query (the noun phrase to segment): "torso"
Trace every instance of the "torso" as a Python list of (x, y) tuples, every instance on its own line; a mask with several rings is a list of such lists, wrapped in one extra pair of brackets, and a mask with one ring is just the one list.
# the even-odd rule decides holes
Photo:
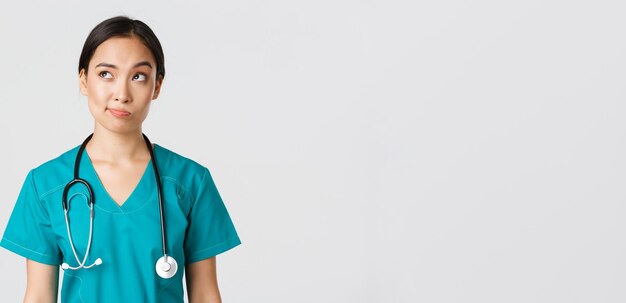
[[(78, 146), (31, 170), (24, 186), (24, 194), (20, 196), (0, 244), (21, 255), (39, 262), (56, 266), (66, 261), (71, 267), (80, 265), (69, 242), (68, 225), (79, 260), (83, 258), (89, 245), (89, 253), (85, 265), (93, 264), (100, 257), (103, 263), (90, 269), (64, 270), (61, 291), (61, 302), (79, 302), (86, 300), (97, 302), (184, 302), (183, 278), (186, 265), (221, 253), (241, 243), (208, 170), (200, 164), (155, 144), (154, 155), (161, 177), (167, 251), (178, 263), (179, 269), (172, 279), (163, 279), (155, 273), (156, 260), (163, 256), (162, 247), (160, 208), (156, 178), (147, 151), (134, 158), (144, 159), (143, 163), (128, 161), (125, 169), (95, 160), (98, 171), (91, 163), (86, 150), (80, 159), (78, 176), (91, 185), (94, 197), (93, 217), (90, 217), (87, 187), (80, 184), (71, 187), (67, 193), (67, 213), (62, 205), (65, 185), (73, 179)], [(121, 201), (124, 188), (128, 197), (122, 207), (115, 203), (111, 197)], [(137, 181), (142, 165), (146, 171), (134, 190), (130, 189)], [(103, 183), (113, 195), (109, 198)], [(114, 182), (120, 179), (128, 182)]]

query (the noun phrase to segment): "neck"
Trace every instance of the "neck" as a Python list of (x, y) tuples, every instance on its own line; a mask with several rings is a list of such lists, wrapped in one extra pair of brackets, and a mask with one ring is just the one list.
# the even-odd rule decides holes
[(90, 158), (102, 161), (114, 163), (132, 161), (141, 158), (149, 158), (149, 154), (141, 129), (133, 132), (123, 133), (118, 133), (107, 130), (100, 127), (95, 127), (93, 137), (87, 144), (86, 148)]

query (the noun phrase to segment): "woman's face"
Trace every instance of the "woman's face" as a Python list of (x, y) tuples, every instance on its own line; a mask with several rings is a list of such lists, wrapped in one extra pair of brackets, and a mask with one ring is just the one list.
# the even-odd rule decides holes
[(157, 78), (156, 69), (156, 62), (151, 52), (137, 37), (114, 37), (107, 40), (97, 47), (89, 63), (87, 72), (81, 71), (79, 79), (81, 93), (88, 97), (89, 109), (95, 120), (97, 129), (102, 127), (110, 131), (118, 133), (127, 133), (141, 130), (141, 126), (148, 114), (151, 101), (157, 98), (162, 84), (162, 77)]

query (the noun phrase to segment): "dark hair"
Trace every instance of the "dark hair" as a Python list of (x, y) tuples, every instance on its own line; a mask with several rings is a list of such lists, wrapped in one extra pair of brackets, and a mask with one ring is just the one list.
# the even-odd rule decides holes
[(160, 42), (154, 33), (146, 24), (139, 20), (134, 20), (124, 16), (116, 16), (103, 21), (93, 28), (85, 42), (80, 56), (78, 68), (79, 73), (84, 69), (86, 74), (88, 70), (88, 65), (96, 49), (100, 44), (113, 37), (130, 37), (134, 36), (139, 38), (143, 43), (152, 53), (156, 61), (157, 76), (164, 77), (165, 73), (164, 62), (164, 54)]

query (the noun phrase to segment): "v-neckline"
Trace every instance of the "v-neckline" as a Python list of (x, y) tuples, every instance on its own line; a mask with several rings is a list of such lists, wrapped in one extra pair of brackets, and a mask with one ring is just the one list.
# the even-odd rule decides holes
[[(111, 212), (128, 212), (142, 207), (156, 190), (156, 184), (154, 174), (152, 169), (152, 159), (149, 160), (138, 182), (129, 195), (122, 204), (118, 204), (111, 196), (100, 178), (86, 149), (85, 148), (83, 157), (81, 159), (81, 167), (87, 167), (86, 173), (89, 177), (90, 183), (95, 196), (94, 206), (101, 209)], [(153, 153), (156, 153), (156, 144), (153, 144)]]

